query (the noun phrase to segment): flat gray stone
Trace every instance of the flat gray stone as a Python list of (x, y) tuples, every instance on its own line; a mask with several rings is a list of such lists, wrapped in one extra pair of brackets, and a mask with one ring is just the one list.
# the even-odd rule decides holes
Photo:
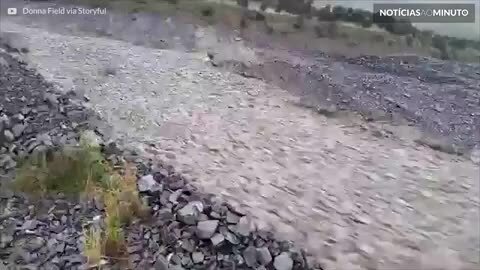
[(221, 234), (218, 233), (216, 234), (210, 239), (212, 243), (214, 246), (218, 246), (218, 245), (222, 244), (225, 239), (225, 237)]
[(230, 211), (227, 212), (226, 220), (228, 223), (233, 224), (237, 224), (239, 222), (240, 218), (241, 217), (235, 214)]
[(277, 270), (291, 270), (293, 267), (293, 261), (289, 254), (285, 252), (283, 252), (274, 258), (274, 268)]
[(257, 251), (255, 247), (253, 246), (249, 246), (244, 250), (243, 255), (246, 264), (250, 267), (256, 267), (257, 265)]
[(263, 247), (261, 248), (257, 248), (257, 254), (258, 262), (262, 265), (267, 265), (272, 261), (272, 257), (270, 253), (270, 252), (267, 247)]
[(235, 232), (242, 236), (247, 237), (250, 235), (250, 222), (246, 216), (242, 216), (244, 217), (241, 217), (235, 229)]
[(156, 182), (154, 179), (153, 175), (149, 174), (151, 175), (146, 175), (140, 178), (137, 183), (138, 187), (138, 190), (141, 192), (152, 192), (161, 191), (162, 189), (162, 185)]
[(168, 264), (168, 260), (162, 255), (158, 255), (154, 264), (153, 267), (156, 270), (167, 270), (169, 269)]
[(6, 141), (9, 142), (13, 142), (15, 138), (14, 134), (10, 131), (8, 130), (4, 130), (4, 134), (3, 134)]
[(177, 212), (177, 218), (179, 221), (189, 225), (195, 225), (201, 212), (203, 211), (203, 206), (202, 202), (194, 201), (189, 203), (182, 208)]
[(219, 221), (217, 220), (209, 220), (205, 221), (202, 221), (198, 222), (197, 226), (196, 235), (201, 239), (207, 239), (211, 238), (214, 234), (218, 226)]
[(13, 126), (12, 130), (14, 137), (18, 138), (19, 137), (21, 136), (26, 127), (25, 125), (21, 124), (17, 124)]

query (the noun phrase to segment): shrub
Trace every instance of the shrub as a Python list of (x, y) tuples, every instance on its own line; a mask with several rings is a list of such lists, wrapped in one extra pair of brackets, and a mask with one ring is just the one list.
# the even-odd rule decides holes
[(205, 6), (207, 7), (203, 7), (201, 11), (202, 16), (209, 17), (213, 16), (215, 11), (213, 7), (209, 6)]
[(260, 10), (264, 11), (268, 8), (268, 4), (266, 2), (262, 2), (260, 8)]
[(432, 47), (433, 47), (439, 50), (441, 55), (440, 58), (444, 60), (446, 60), (450, 59), (449, 55), (448, 40), (447, 38), (439, 35), (434, 35), (432, 39)]
[(394, 24), (393, 23), (392, 33), (399, 35), (403, 35), (412, 34), (417, 32), (416, 28), (412, 25), (410, 21), (404, 20), (396, 20)]
[(431, 46), (433, 41), (433, 33), (434, 32), (426, 30), (428, 31), (419, 31), (417, 34), (418, 37), (420, 41), (423, 46)]
[(293, 14), (302, 15), (308, 15), (311, 11), (311, 7), (312, 1), (308, 1), (306, 2), (303, 0), (291, 1), (293, 0), (278, 0), (277, 6), (276, 9), (279, 13), (281, 11), (286, 11)]
[(249, 10), (245, 12), (245, 15), (248, 19), (258, 21), (265, 21), (266, 18), (265, 15), (260, 12), (252, 10)]
[(379, 28), (387, 30), (388, 32), (392, 32), (393, 26), (394, 22), (395, 24), (395, 20), (393, 17), (389, 16), (380, 16), (379, 12), (377, 12), (373, 14), (373, 21)]
[(322, 8), (317, 11), (316, 16), (319, 21), (334, 21), (335, 19), (335, 17), (331, 10), (331, 6), (330, 5), (326, 5), (326, 6)]
[(333, 15), (336, 20), (346, 20), (347, 14), (348, 14), (348, 10), (345, 7), (341, 6), (334, 6), (332, 10)]
[(304, 19), (303, 15), (298, 15), (300, 16), (297, 16), (295, 21), (293, 25), (294, 28), (297, 29), (302, 29), (304, 25)]
[(367, 13), (360, 9), (351, 9), (351, 8), (347, 10), (347, 15), (346, 20), (350, 22), (352, 22), (359, 25), (363, 25), (361, 24), (368, 19), (368, 17)]
[(383, 34), (374, 34), (373, 37), (373, 41), (378, 42), (380, 43), (385, 41), (385, 38)]
[(244, 8), (248, 8), (249, 3), (248, 0), (237, 0), (236, 3), (237, 1), (237, 5), (239, 5), (239, 6)]
[(450, 37), (449, 42), (448, 40), (448, 45), (451, 47), (462, 50), (467, 48), (467, 40), (453, 37)]
[(370, 28), (373, 24), (372, 18), (371, 18), (364, 20), (361, 24), (362, 27), (365, 28)]

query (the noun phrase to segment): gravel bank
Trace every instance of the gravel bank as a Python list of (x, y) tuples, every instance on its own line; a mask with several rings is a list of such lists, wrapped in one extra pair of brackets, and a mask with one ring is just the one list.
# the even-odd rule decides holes
[(33, 152), (44, 151), (48, 148), (54, 148), (76, 142), (79, 132), (91, 127), (89, 119), (93, 116), (82, 106), (80, 101), (74, 102), (71, 94), (61, 94), (56, 87), (44, 80), (41, 75), (7, 53), (0, 52), (0, 82), (1, 130), (2, 138), (1, 143), (0, 220), (0, 264), (3, 268), (2, 261), (11, 266), (20, 267), (24, 269), (65, 269), (82, 262), (78, 240), (82, 233), (80, 220), (84, 218), (88, 219), (96, 213), (67, 200), (61, 196), (42, 200), (29, 200), (23, 196), (15, 195), (10, 189), (10, 183), (13, 178), (16, 162)]
[[(76, 105), (71, 98), (74, 94), (62, 95), (39, 75), (6, 53), (0, 53), (0, 79), (2, 134), (0, 213), (0, 266), (17, 267), (24, 269), (89, 269), (82, 254), (85, 240), (82, 227), (101, 225), (99, 217), (103, 215), (102, 205), (57, 194), (48, 198), (36, 199), (9, 191), (8, 184), (13, 176), (16, 160), (33, 152), (76, 143), (80, 130), (87, 128), (88, 120), (93, 117), (80, 103)], [(275, 241), (272, 232), (257, 230), (244, 210), (229, 205), (212, 196), (204, 195), (174, 172), (173, 168), (150, 163), (133, 154), (119, 150), (113, 142), (105, 146), (105, 153), (114, 163), (124, 163), (123, 153), (129, 162), (136, 162), (140, 175), (138, 186), (151, 207), (152, 217), (148, 223), (136, 223), (127, 228), (128, 253), (129, 269), (274, 269), (279, 270), (302, 269), (314, 269), (312, 263), (308, 265), (306, 254), (287, 241)], [(102, 269), (116, 269), (106, 259)]]
[(223, 66), (238, 73), (263, 80), (288, 90), (295, 95), (300, 96), (304, 106), (314, 108), (329, 108), (333, 111), (356, 111), (368, 120), (393, 122), (397, 124), (410, 125), (420, 128), (426, 135), (450, 146), (449, 152), (460, 154), (467, 153), (480, 146), (480, 65), (448, 62), (430, 58), (423, 58), (415, 56), (397, 56), (385, 57), (367, 56), (355, 58), (333, 58), (316, 52), (291, 53), (279, 50), (273, 57), (271, 50), (262, 51), (265, 60), (261, 63), (246, 65), (239, 61), (218, 61), (217, 65)]

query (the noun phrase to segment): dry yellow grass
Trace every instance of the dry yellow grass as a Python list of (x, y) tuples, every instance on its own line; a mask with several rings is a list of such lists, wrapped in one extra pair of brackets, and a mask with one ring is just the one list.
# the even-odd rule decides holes
[(98, 265), (103, 256), (103, 247), (101, 235), (101, 230), (92, 226), (85, 231), (84, 234), (85, 239), (84, 254), (87, 259), (88, 264), (91, 265)]
[(101, 195), (105, 208), (105, 223), (104, 234), (102, 240), (102, 254), (107, 258), (118, 263), (124, 263), (127, 261), (126, 242), (123, 228), (128, 225), (136, 218), (145, 218), (148, 213), (148, 207), (140, 199), (136, 184), (136, 173), (133, 166), (127, 165), (124, 170), (123, 175), (117, 172), (113, 172), (107, 177), (101, 190)]

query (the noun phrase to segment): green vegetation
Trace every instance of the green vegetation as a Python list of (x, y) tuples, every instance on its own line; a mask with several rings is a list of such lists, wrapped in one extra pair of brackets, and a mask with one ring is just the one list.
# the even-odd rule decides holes
[(123, 227), (129, 225), (134, 219), (139, 218), (143, 219), (148, 217), (149, 210), (145, 203), (140, 199), (136, 184), (137, 179), (134, 167), (128, 166), (114, 170), (103, 157), (99, 146), (92, 145), (83, 136), (78, 146), (71, 146), (60, 149), (37, 153), (26, 159), (18, 166), (14, 183), (14, 188), (18, 191), (37, 196), (44, 196), (61, 192), (66, 194), (82, 196), (88, 200), (100, 200), (105, 206), (104, 231), (93, 227), (86, 229), (84, 254), (92, 265), (99, 263), (102, 258), (107, 258), (119, 262), (125, 261), (126, 254), (126, 245)]
[(56, 150), (49, 150), (33, 154), (21, 162), (20, 161), (13, 187), (19, 191), (41, 195), (51, 192), (61, 192), (69, 194), (76, 194), (84, 190), (88, 182), (101, 183), (108, 174), (108, 167), (98, 147), (89, 146), (86, 142), (81, 142), (79, 146), (72, 146)]

